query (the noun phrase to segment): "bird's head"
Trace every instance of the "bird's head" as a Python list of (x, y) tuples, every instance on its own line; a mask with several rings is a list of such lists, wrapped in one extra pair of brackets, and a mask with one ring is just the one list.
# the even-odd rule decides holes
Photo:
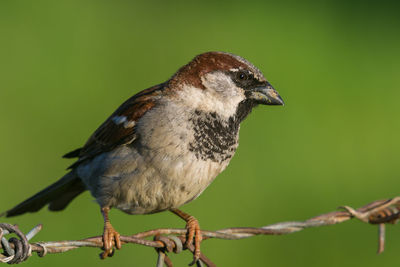
[(230, 117), (236, 115), (239, 108), (245, 106), (248, 110), (244, 116), (245, 117), (252, 108), (258, 104), (269, 105), (283, 105), (284, 103), (281, 97), (266, 79), (262, 73), (252, 64), (239, 56), (228, 53), (220, 52), (208, 52), (196, 56), (193, 60), (183, 67), (174, 75), (170, 81), (170, 86), (176, 89), (178, 95), (182, 101), (191, 106), (206, 112), (217, 112), (220, 116)]

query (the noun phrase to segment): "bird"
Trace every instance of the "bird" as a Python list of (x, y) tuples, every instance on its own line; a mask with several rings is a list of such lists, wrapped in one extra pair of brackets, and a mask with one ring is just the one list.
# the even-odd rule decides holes
[(170, 211), (186, 221), (187, 236), (185, 246), (194, 245), (193, 263), (199, 260), (202, 237), (198, 220), (177, 208), (197, 198), (228, 165), (238, 146), (240, 124), (257, 105), (284, 105), (282, 98), (267, 80), (259, 69), (245, 59), (232, 53), (211, 51), (197, 55), (187, 64), (183, 66), (167, 81), (139, 92), (128, 99), (99, 126), (82, 147), (64, 155), (63, 158), (76, 158), (75, 162), (67, 168), (68, 172), (59, 180), (2, 214), (9, 217), (38, 211), (47, 204), (50, 211), (61, 211), (76, 197), (88, 189), (98, 203), (104, 220), (102, 260), (113, 255), (115, 248), (121, 249), (120, 233), (113, 228), (108, 215), (111, 208), (115, 208), (129, 214), (150, 214), (165, 211)]

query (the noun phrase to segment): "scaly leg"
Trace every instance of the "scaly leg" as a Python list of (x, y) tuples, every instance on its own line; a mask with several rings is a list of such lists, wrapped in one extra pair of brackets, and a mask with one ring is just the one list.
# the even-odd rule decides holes
[(121, 248), (120, 234), (114, 229), (110, 222), (108, 215), (110, 208), (108, 207), (102, 207), (101, 210), (102, 216), (103, 214), (104, 221), (103, 242), (103, 247), (104, 251), (101, 255), (101, 258), (104, 259), (113, 254), (113, 246), (115, 245), (116, 248), (119, 249)]
[(197, 219), (191, 215), (187, 214), (182, 211), (178, 209), (171, 209), (170, 211), (177, 215), (181, 218), (186, 221), (187, 237), (185, 244), (186, 248), (187, 247), (192, 244), (193, 244), (193, 238), (194, 240), (194, 249), (195, 247), (193, 262), (189, 265), (192, 265), (198, 261), (200, 257), (200, 245), (202, 240), (202, 236), (199, 223)]

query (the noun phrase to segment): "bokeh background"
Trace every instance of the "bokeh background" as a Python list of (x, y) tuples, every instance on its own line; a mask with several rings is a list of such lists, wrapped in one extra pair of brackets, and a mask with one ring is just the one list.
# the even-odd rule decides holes
[[(360, 206), (377, 199), (399, 195), (400, 105), (400, 22), (399, 1), (123, 1), (39, 0), (35, 1), (0, 1), (0, 110), (1, 120), (0, 143), (0, 210), (4, 211), (61, 177), (71, 161), (60, 159), (61, 155), (82, 145), (99, 124), (123, 101), (138, 91), (166, 80), (180, 67), (197, 54), (212, 50), (228, 51), (245, 57), (261, 69), (286, 101), (286, 107), (258, 107), (242, 125), (240, 146), (230, 165), (198, 199), (182, 208), (198, 218), (203, 229), (213, 230), (237, 226), (261, 226), (286, 220), (300, 220), (334, 210), (341, 205)], [(387, 230), (387, 248), (383, 255), (376, 255), (378, 228), (352, 220), (340, 225), (311, 229), (288, 236), (265, 236), (237, 241), (210, 240), (203, 243), (202, 251), (219, 266), (387, 266), (398, 263), (400, 226), (389, 226)], [(34, 241), (77, 239), (101, 234), (103, 225), (99, 209), (88, 192), (76, 199), (64, 212), (51, 213), (44, 209), (37, 213), (9, 219), (0, 218), (2, 222), (18, 223), (25, 232), (38, 223), (44, 223), (44, 229)], [(49, 255), (44, 258), (32, 257), (24, 266), (155, 266), (156, 255), (153, 249), (127, 244), (112, 258), (101, 262), (98, 257), (99, 250), (85, 248), (59, 255)], [(112, 224), (124, 235), (161, 227), (184, 227), (184, 223), (174, 215), (168, 213), (140, 216), (130, 216), (114, 209), (111, 213)], [(189, 253), (170, 256), (177, 266), (186, 266), (191, 260)]]

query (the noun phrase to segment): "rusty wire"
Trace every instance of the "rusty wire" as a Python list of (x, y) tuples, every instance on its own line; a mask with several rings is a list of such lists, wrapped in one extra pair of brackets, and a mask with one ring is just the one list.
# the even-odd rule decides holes
[[(379, 226), (378, 253), (382, 253), (384, 249), (385, 235), (385, 224), (390, 223), (394, 224), (398, 222), (400, 218), (400, 196), (395, 198), (375, 201), (364, 206), (356, 210), (348, 206), (341, 207), (342, 211), (335, 211), (317, 216), (304, 221), (297, 221), (283, 222), (257, 228), (255, 227), (246, 227), (228, 228), (216, 231), (208, 231), (202, 230), (203, 240), (214, 238), (231, 240), (247, 238), (258, 235), (280, 235), (294, 233), (309, 228), (336, 224), (344, 222), (352, 218), (356, 218), (363, 222)], [(38, 225), (25, 235), (20, 231), (16, 225), (4, 224), (0, 224), (0, 248), (4, 250), (0, 257), (0, 262), (14, 263), (18, 263), (26, 260), (35, 252), (42, 257), (49, 253), (59, 253), (82, 247), (92, 247), (103, 248), (102, 236), (98, 236), (79, 240), (42, 242), (29, 243), (28, 241), (41, 230), (42, 226)], [(188, 247), (184, 247), (186, 236), (186, 229), (156, 229), (128, 236), (121, 236), (121, 240), (123, 244), (132, 243), (151, 247), (155, 248), (158, 254), (156, 267), (169, 266), (173, 266), (172, 262), (167, 255), (167, 253), (179, 253), (183, 250), (187, 249), (193, 253), (194, 249), (193, 244)], [(199, 266), (207, 266), (212, 267), (216, 265), (202, 253), (199, 260), (196, 264)], [(19, 239), (13, 237), (8, 240), (3, 236), (10, 233), (15, 233)], [(148, 240), (151, 236), (154, 240)]]

